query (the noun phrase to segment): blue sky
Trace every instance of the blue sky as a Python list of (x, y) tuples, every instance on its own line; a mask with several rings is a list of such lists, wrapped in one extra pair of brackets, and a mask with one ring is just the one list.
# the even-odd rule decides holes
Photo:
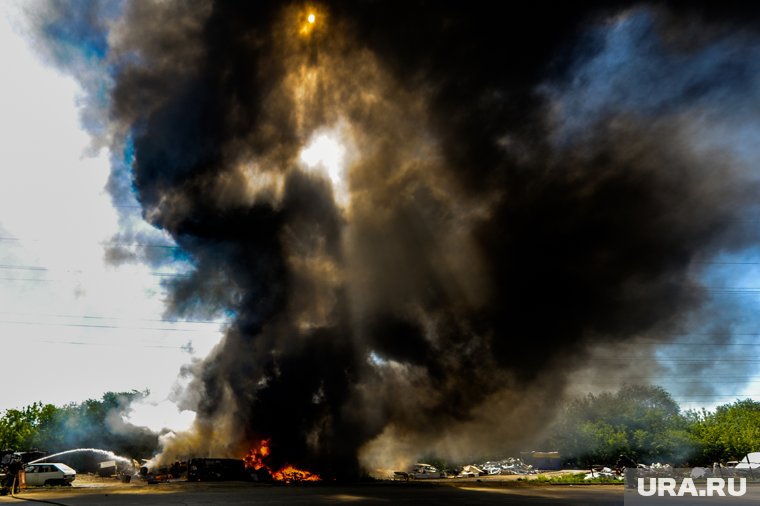
[[(643, 131), (664, 132), (679, 151), (694, 160), (693, 171), (713, 171), (751, 183), (760, 179), (759, 115), (760, 43), (756, 35), (740, 30), (726, 30), (719, 36), (707, 37), (692, 45), (679, 45), (679, 39), (663, 26), (664, 20), (651, 8), (633, 8), (589, 27), (576, 46), (573, 62), (561, 77), (541, 87), (540, 92), (552, 103), (553, 143), (558, 150), (592, 144), (597, 132), (631, 123)], [(710, 407), (747, 396), (758, 398), (760, 380), (756, 373), (760, 340), (760, 252), (756, 246), (735, 248), (729, 239), (718, 252), (706, 245), (705, 251), (693, 251), (690, 272), (694, 288), (706, 297), (693, 313), (678, 316), (673, 335), (641, 335), (642, 342), (663, 342), (654, 355), (660, 362), (660, 373), (648, 378), (669, 390), (684, 408)], [(730, 225), (742, 233), (754, 234), (760, 217), (759, 207), (750, 205), (738, 211), (737, 222)], [(700, 193), (709, 199), (714, 188), (701, 188)], [(689, 206), (697, 203), (684, 204), (683, 215), (689, 216)], [(723, 202), (727, 209), (735, 203)]]

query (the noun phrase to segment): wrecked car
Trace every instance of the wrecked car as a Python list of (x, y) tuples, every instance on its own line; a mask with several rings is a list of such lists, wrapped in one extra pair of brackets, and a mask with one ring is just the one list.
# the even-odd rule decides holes
[(27, 486), (62, 485), (69, 485), (76, 479), (76, 471), (65, 464), (61, 463), (36, 463), (27, 465), (25, 469), (25, 481)]
[(423, 463), (418, 463), (409, 471), (398, 471), (394, 472), (395, 476), (408, 480), (442, 478), (446, 478), (446, 473), (438, 470), (435, 466)]

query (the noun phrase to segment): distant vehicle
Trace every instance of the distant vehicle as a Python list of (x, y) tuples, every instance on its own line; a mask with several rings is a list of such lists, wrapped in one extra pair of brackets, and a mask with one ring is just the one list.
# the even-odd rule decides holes
[(76, 471), (65, 464), (61, 463), (34, 463), (26, 466), (25, 470), (26, 486), (69, 485), (76, 479)]
[(418, 463), (414, 465), (413, 469), (406, 474), (407, 479), (423, 479), (446, 478), (446, 473), (429, 464), (422, 463)]

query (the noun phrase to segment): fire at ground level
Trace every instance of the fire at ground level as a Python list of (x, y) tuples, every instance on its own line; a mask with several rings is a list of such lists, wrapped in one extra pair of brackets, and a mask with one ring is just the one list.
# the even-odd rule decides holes
[[(611, 485), (563, 486), (526, 486), (515, 481), (467, 479), (451, 484), (445, 480), (424, 483), (382, 482), (348, 485), (315, 484), (275, 485), (240, 482), (203, 483), (181, 482), (170, 482), (151, 485), (138, 482), (129, 484), (83, 480), (71, 487), (51, 487), (23, 490), (19, 497), (28, 500), (45, 501), (65, 506), (104, 505), (131, 506), (184, 504), (190, 506), (217, 504), (234, 505), (262, 504), (275, 505), (283, 504), (294, 505), (346, 504), (367, 505), (381, 504), (420, 505), (430, 504), (443, 505), (488, 505), (492, 504), (539, 505), (550, 505), (554, 504), (604, 506), (623, 505), (623, 486)], [(20, 504), (18, 499), (0, 496), (0, 504)]]

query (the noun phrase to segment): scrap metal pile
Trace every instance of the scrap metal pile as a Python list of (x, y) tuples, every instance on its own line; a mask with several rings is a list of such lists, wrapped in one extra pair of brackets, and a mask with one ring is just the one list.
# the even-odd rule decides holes
[(533, 466), (525, 463), (521, 458), (508, 458), (496, 461), (489, 461), (479, 464), (474, 464), (463, 466), (457, 477), (468, 477), (488, 475), (524, 475), (537, 474), (538, 472)]
[[(626, 466), (617, 466), (616, 464), (615, 468), (596, 466), (592, 467), (591, 472), (586, 474), (584, 480), (590, 480), (600, 478), (611, 478), (623, 480)], [(635, 464), (632, 468), (651, 476), (670, 476), (672, 472), (673, 468), (670, 464), (652, 463), (651, 465), (639, 464)]]
[(603, 467), (592, 467), (591, 472), (585, 475), (584, 480), (590, 480), (600, 478), (607, 478), (622, 479), (623, 475), (617, 470), (605, 466)]

